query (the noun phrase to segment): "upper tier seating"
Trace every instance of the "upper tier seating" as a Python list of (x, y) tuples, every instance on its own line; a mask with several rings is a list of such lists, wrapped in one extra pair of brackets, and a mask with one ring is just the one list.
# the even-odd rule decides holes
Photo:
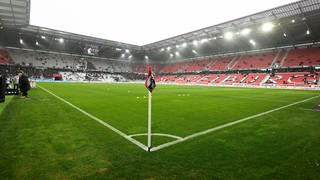
[(116, 61), (108, 60), (100, 58), (83, 57), (66, 54), (53, 53), (43, 52), (30, 51), (17, 49), (10, 49), (9, 52), (16, 61), (16, 63), (25, 66), (29, 66), (43, 68), (67, 69), (78, 70), (94, 70), (112, 72), (131, 72), (131, 64), (128, 62)]
[(209, 59), (206, 59), (208, 60), (202, 60), (194, 61), (187, 63), (186, 64), (184, 71), (187, 72), (195, 72), (199, 71), (208, 70), (209, 66), (210, 66), (210, 62), (213, 60)]
[(8, 51), (5, 50), (0, 48), (0, 64), (14, 64), (15, 62), (13, 58), (12, 58), (8, 52)]
[(304, 48), (294, 49), (290, 50), (288, 55), (284, 62), (283, 66), (287, 67), (290, 66), (305, 66), (316, 65), (320, 65), (320, 48), (318, 47), (315, 47), (311, 48)]
[(151, 65), (153, 72), (159, 72), (161, 70), (162, 66), (162, 64), (133, 64), (132, 67), (132, 72), (139, 73), (147, 73), (149, 65), (150, 67)]
[(162, 69), (159, 71), (165, 73), (169, 73), (182, 72), (183, 70), (186, 65), (185, 63), (176, 63), (172, 64), (168, 64), (164, 65)]
[(234, 57), (218, 57), (220, 58), (216, 58), (213, 63), (211, 67), (210, 66), (209, 70), (225, 70), (227, 69), (227, 65), (231, 62)]
[(275, 53), (271, 52), (269, 53), (254, 54), (248, 55), (242, 55), (237, 62), (233, 69), (242, 69), (259, 68), (269, 68), (272, 62), (275, 57)]

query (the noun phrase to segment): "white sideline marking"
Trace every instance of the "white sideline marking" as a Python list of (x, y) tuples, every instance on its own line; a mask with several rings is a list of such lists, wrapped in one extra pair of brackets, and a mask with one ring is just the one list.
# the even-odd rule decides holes
[[(150, 134), (153, 136), (162, 136), (169, 137), (175, 139), (184, 139), (181, 137), (169, 134), (155, 133)], [(136, 134), (128, 135), (129, 137), (144, 136), (149, 135), (146, 133), (142, 133), (140, 134)]]
[(241, 119), (228, 123), (212, 128), (207, 130), (192, 134), (192, 135), (187, 136), (182, 139), (180, 139), (167, 143), (160, 145), (151, 149), (151, 151), (156, 151), (167, 147), (184, 141), (200, 136), (206, 134), (210, 133), (217, 130), (221, 129), (238, 124), (239, 123), (247, 121), (251, 119), (265, 115), (285, 108), (298, 104), (314, 99), (320, 97), (320, 96), (315, 96), (313, 97), (292, 103), (278, 108), (267, 111), (254, 115)]
[(148, 147), (136, 140), (127, 135), (121, 131), (115, 128), (109, 124), (94, 116), (85, 111), (78, 107), (74, 105), (62, 98), (56, 95), (45, 88), (38, 85), (38, 87), (52, 95), (65, 103), (76, 109), (87, 116), (101, 124), (110, 129), (118, 134), (131, 142), (141, 148), (146, 151), (148, 151)]

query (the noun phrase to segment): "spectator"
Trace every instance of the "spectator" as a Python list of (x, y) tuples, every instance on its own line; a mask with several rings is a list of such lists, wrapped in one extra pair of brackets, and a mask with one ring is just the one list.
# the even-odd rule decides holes
[(30, 89), (30, 84), (28, 78), (23, 72), (24, 71), (20, 71), (18, 75), (19, 75), (19, 87), (22, 94), (22, 98), (28, 98), (28, 93), (27, 93)]
[(6, 78), (5, 74), (1, 74), (1, 71), (0, 74), (0, 103), (5, 101), (5, 90), (6, 90), (5, 86), (5, 82)]
[(14, 75), (13, 81), (14, 85), (14, 89), (17, 90), (19, 85), (19, 77), (17, 74), (15, 77)]

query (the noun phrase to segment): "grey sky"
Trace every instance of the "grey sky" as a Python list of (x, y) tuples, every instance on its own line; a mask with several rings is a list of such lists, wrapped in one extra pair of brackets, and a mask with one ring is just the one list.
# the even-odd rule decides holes
[(199, 29), (258, 12), (293, 2), (296, 0), (205, 0), (88, 0), (31, 0), (31, 24), (85, 35), (86, 35), (138, 45), (143, 45)]

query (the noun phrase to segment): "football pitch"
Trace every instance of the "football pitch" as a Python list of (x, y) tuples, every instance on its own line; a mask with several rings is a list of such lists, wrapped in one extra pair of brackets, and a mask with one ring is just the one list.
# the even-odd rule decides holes
[(76, 178), (103, 179), (116, 179), (120, 178), (131, 179), (213, 179), (250, 179), (254, 178), (291, 179), (316, 179), (320, 177), (320, 112), (312, 109), (320, 102), (319, 91), (217, 87), (197, 86), (158, 85), (153, 94), (152, 105), (152, 151), (147, 153), (147, 120), (148, 94), (143, 84), (73, 83), (39, 83), (37, 88), (30, 90), (30, 99), (13, 98), (3, 109), (0, 116), (0, 177), (7, 179), (71, 179)]

